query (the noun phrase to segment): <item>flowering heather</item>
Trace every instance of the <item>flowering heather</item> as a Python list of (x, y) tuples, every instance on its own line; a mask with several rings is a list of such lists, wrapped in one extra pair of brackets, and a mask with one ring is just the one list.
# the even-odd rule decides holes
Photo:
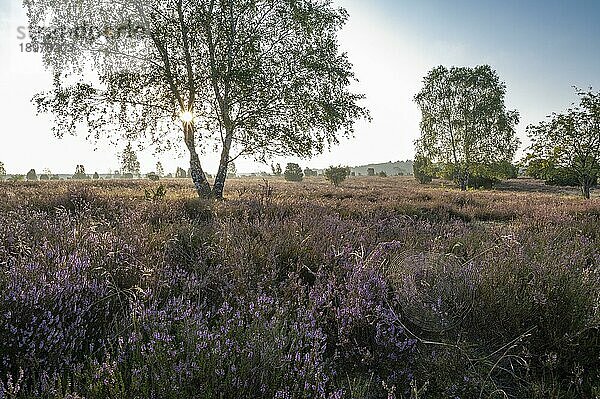
[(405, 178), (351, 178), (339, 189), (318, 178), (308, 178), (302, 183), (240, 179), (231, 181), (226, 201), (214, 203), (195, 199), (193, 189), (185, 183), (166, 180), (167, 197), (145, 200), (145, 189), (153, 188), (149, 182), (71, 182), (1, 183), (0, 188), (0, 398), (339, 398), (600, 398), (600, 200), (583, 201), (567, 192), (546, 188), (527, 182), (502, 186), (496, 191), (460, 192), (435, 185), (419, 186)]

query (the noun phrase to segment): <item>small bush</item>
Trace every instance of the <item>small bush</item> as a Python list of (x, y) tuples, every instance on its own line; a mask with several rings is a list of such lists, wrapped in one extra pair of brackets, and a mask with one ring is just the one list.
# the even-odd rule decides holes
[(280, 176), (282, 175), (282, 171), (281, 166), (278, 162), (276, 165), (271, 164), (272, 174), (275, 176)]
[(237, 177), (237, 169), (235, 163), (231, 162), (229, 162), (227, 166), (227, 178), (233, 178)]
[(159, 181), (160, 179), (160, 178), (156, 173), (150, 172), (152, 173), (149, 173), (145, 176), (151, 181)]
[[(558, 168), (547, 172), (544, 177), (546, 185), (557, 186), (578, 187), (582, 185), (578, 176), (572, 171), (568, 169), (562, 168)], [(598, 183), (598, 176), (595, 176), (592, 180), (592, 186), (596, 186)]]
[(494, 169), (497, 171), (497, 175), (501, 178), (514, 179), (518, 178), (519, 172), (518, 167), (511, 163), (506, 161), (504, 161), (494, 165)]
[(25, 180), (25, 176), (23, 175), (13, 175), (7, 180), (16, 182), (19, 181), (23, 181)]
[(295, 163), (288, 163), (285, 170), (284, 175), (285, 180), (288, 181), (295, 182), (299, 182), (303, 180), (304, 175), (299, 165)]
[(476, 189), (481, 188), (490, 189), (500, 182), (500, 178), (507, 177), (500, 170), (497, 165), (487, 164), (476, 164), (468, 165), (466, 172), (453, 164), (445, 164), (438, 167), (440, 176), (445, 179), (454, 181), (456, 184), (460, 184), (460, 176), (466, 173), (468, 177), (466, 184), (467, 187)]
[(38, 180), (37, 177), (37, 175), (35, 169), (32, 169), (27, 173), (26, 178), (29, 181), (34, 181)]
[(175, 178), (185, 178), (187, 177), (187, 173), (183, 168), (179, 167), (178, 167), (175, 174)]
[(158, 189), (146, 189), (145, 192), (145, 196), (146, 200), (151, 201), (163, 200), (166, 195), (166, 190), (165, 186), (161, 184), (161, 185), (156, 188)]
[(480, 175), (470, 175), (469, 178), (468, 187), (478, 189), (476, 188), (481, 188), (490, 189), (500, 182), (500, 179), (492, 178), (488, 176)]
[(72, 179), (77, 180), (86, 180), (90, 178), (86, 173), (83, 165), (77, 165), (76, 168), (76, 170), (73, 176), (72, 175)]
[(349, 167), (335, 166), (330, 166), (324, 173), (326, 180), (330, 181), (333, 185), (337, 187), (350, 175), (350, 171)]
[(317, 171), (307, 167), (304, 171), (304, 175), (307, 177), (314, 177), (318, 175)]

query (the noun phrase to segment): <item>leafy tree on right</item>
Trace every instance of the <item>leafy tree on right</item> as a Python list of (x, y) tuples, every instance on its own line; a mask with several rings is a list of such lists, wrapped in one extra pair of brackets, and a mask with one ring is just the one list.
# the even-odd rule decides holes
[[(421, 130), (421, 138), (417, 140), (418, 156), (421, 161), (441, 164), (452, 171), (451, 176), (460, 186), (461, 190), (466, 190), (470, 183), (470, 178), (493, 169), (495, 175), (499, 169), (489, 166), (512, 162), (519, 142), (516, 136), (515, 127), (519, 121), (519, 115), (517, 111), (506, 109), (505, 102), (506, 86), (489, 65), (473, 67), (437, 67), (430, 71), (424, 79), (424, 88), (414, 97), (422, 113)], [(502, 176), (488, 176), (493, 179)]]
[(595, 93), (590, 89), (586, 91), (577, 90), (580, 100), (579, 105), (574, 105), (562, 113), (553, 113), (547, 120), (535, 125), (528, 126), (527, 131), (532, 143), (528, 149), (528, 153), (524, 159), (528, 175), (544, 179), (548, 181), (574, 181), (580, 186), (583, 197), (589, 199), (592, 186), (596, 184), (600, 173), (600, 92)]

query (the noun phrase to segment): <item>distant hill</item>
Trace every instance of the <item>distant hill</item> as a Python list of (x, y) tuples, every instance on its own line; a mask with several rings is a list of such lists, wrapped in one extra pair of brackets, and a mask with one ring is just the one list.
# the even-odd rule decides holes
[(408, 175), (413, 175), (413, 160), (408, 160), (406, 161), (388, 162), (386, 163), (372, 164), (354, 167), (351, 167), (351, 171), (356, 173), (356, 175), (367, 175), (367, 171), (369, 168), (373, 168), (376, 174), (383, 171), (389, 176), (394, 176), (399, 174)]

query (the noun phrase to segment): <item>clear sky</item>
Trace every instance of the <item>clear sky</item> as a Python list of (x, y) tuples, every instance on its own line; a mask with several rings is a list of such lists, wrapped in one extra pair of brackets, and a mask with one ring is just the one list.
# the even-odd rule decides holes
[[(373, 123), (358, 123), (355, 137), (310, 160), (300, 160), (301, 166), (325, 167), (331, 164), (353, 165), (409, 159), (414, 155), (413, 142), (419, 135), (419, 112), (411, 98), (420, 90), (422, 77), (435, 65), (468, 66), (490, 64), (508, 86), (507, 105), (521, 112), (519, 136), (526, 143), (525, 127), (542, 119), (549, 113), (565, 109), (576, 99), (571, 86), (600, 88), (600, 1), (596, 0), (348, 0), (333, 0), (348, 10), (350, 18), (340, 37), (343, 50), (348, 52), (359, 80), (356, 89), (366, 94), (365, 104), (372, 111)], [(0, 0), (0, 161), (4, 162), (9, 173), (25, 173), (33, 167), (39, 172), (48, 167), (55, 173), (73, 173), (76, 164), (85, 164), (87, 173), (102, 172), (118, 168), (117, 153), (122, 149), (102, 145), (97, 150), (82, 138), (66, 137), (60, 140), (52, 136), (48, 116), (37, 116), (30, 100), (35, 93), (48, 87), (50, 79), (37, 55), (21, 53), (17, 27), (28, 25), (19, 0)], [(178, 165), (187, 166), (184, 150), (155, 156), (149, 151), (139, 154), (143, 171), (151, 171), (159, 159), (168, 173)], [(247, 172), (269, 168), (249, 160), (237, 162), (238, 171)], [(207, 171), (214, 174), (218, 157), (210, 153), (203, 156)], [(277, 159), (283, 164), (287, 159)]]

